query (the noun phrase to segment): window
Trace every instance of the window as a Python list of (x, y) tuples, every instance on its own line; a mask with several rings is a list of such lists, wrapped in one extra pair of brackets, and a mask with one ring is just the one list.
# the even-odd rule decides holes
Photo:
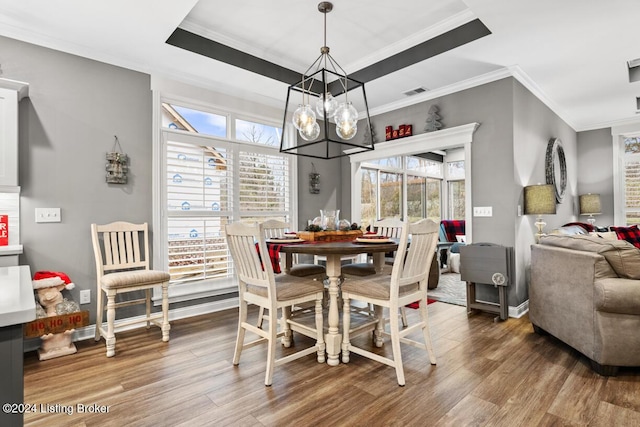
[(372, 225), (374, 221), (378, 218), (378, 174), (377, 170), (363, 168), (362, 172), (361, 197), (360, 204), (361, 202), (361, 226), (365, 227)]
[(252, 142), (274, 147), (279, 146), (282, 134), (281, 129), (277, 127), (240, 119), (235, 119), (235, 139), (241, 141)]
[(235, 117), (233, 113), (221, 114), (184, 107), (165, 102), (162, 106), (162, 139), (161, 168), (164, 172), (164, 178), (160, 184), (163, 237), (160, 241), (163, 247), (161, 257), (165, 268), (169, 271), (174, 295), (181, 295), (181, 300), (228, 292), (236, 289), (233, 279), (233, 263), (224, 238), (224, 226), (235, 221), (252, 222), (272, 218), (293, 222), (292, 207), (295, 198), (293, 182), (295, 163), (295, 157), (279, 153), (278, 148), (281, 130), (272, 124)]
[(227, 136), (227, 118), (223, 115), (213, 113), (189, 108), (173, 104), (162, 103), (162, 124), (164, 128), (184, 130), (184, 131), (219, 137), (223, 138)]
[(625, 201), (624, 208), (624, 213), (626, 225), (640, 224), (640, 137), (624, 138), (624, 197)]
[(465, 219), (465, 174), (464, 161), (453, 161), (447, 163), (448, 196), (449, 204), (449, 219)]
[(403, 175), (399, 173), (384, 172), (382, 170), (379, 174), (380, 188), (379, 192), (380, 218), (402, 217), (402, 205)]
[(440, 222), (441, 214), (440, 192), (443, 173), (443, 164), (439, 162), (411, 156), (399, 156), (367, 161), (362, 168), (360, 207), (361, 225), (366, 227), (379, 219), (393, 217), (408, 218), (411, 222), (426, 217)]

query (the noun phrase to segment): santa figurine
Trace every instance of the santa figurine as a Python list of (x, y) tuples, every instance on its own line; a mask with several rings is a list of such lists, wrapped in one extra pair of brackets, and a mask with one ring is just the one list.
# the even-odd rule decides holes
[[(36, 300), (43, 309), (36, 312), (41, 313), (39, 317), (60, 315), (79, 311), (79, 306), (76, 302), (68, 300), (62, 296), (62, 290), (66, 289), (68, 290), (73, 289), (75, 285), (66, 274), (60, 272), (44, 271), (39, 271), (34, 274), (33, 282), (33, 287), (36, 292)], [(75, 330), (71, 329), (61, 333), (51, 333), (41, 336), (42, 344), (38, 352), (40, 361), (77, 352), (76, 346), (72, 343), (72, 335)]]

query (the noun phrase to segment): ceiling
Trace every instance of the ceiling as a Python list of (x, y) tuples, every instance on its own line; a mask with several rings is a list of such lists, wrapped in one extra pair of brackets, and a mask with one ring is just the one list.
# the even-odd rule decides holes
[[(640, 121), (637, 98), (640, 94), (640, 82), (630, 82), (627, 62), (640, 57), (640, 45), (637, 33), (640, 4), (637, 0), (612, 0), (605, 2), (574, 0), (511, 1), (507, 0), (405, 0), (388, 3), (375, 0), (333, 0), (334, 10), (327, 15), (327, 43), (333, 56), (350, 76), (369, 69), (365, 82), (370, 110), (373, 115), (509, 76), (514, 76), (577, 131), (599, 128)], [(323, 43), (323, 15), (317, 10), (318, 0), (281, 0), (269, 2), (254, 0), (150, 0), (95, 2), (83, 0), (0, 0), (0, 35), (151, 74), (166, 77), (283, 107), (288, 85), (285, 80), (261, 75), (270, 68), (301, 75), (316, 58)], [(201, 40), (207, 54), (199, 54), (166, 42), (177, 34), (184, 34)], [(478, 24), (489, 31), (475, 40), (460, 39), (459, 29)], [(0, 50), (0, 70), (2, 77), (11, 79), (11, 64), (3, 64)], [(422, 87), (425, 92), (412, 96), (403, 93)], [(250, 62), (264, 66), (244, 66)]]

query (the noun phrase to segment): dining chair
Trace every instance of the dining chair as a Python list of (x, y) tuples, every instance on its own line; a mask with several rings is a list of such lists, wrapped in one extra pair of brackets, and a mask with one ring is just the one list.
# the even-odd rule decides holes
[[(294, 263), (290, 266), (284, 266), (280, 269), (291, 276), (312, 278), (318, 280), (323, 280), (326, 276), (326, 268), (320, 264), (298, 263), (297, 253), (293, 257)], [(273, 219), (262, 221), (262, 226), (264, 233), (266, 239), (284, 237), (289, 230), (291, 230), (290, 225), (286, 222)], [(264, 314), (265, 309), (260, 306), (257, 326), (261, 328), (265, 317)]]
[[(317, 361), (322, 364), (325, 360), (325, 346), (323, 334), (323, 316), (322, 312), (323, 282), (303, 277), (298, 277), (284, 274), (276, 276), (273, 271), (273, 266), (263, 254), (268, 254), (264, 231), (261, 224), (245, 224), (239, 222), (226, 225), (225, 234), (238, 280), (239, 298), (239, 315), (238, 330), (233, 360), (234, 366), (239, 364), (242, 350), (266, 342), (268, 347), (265, 380), (265, 385), (271, 386), (275, 367), (317, 352)], [(291, 344), (291, 331), (298, 332), (315, 340), (314, 345), (299, 350), (286, 356), (276, 359), (276, 345), (278, 337), (283, 337), (283, 345), (288, 348)], [(297, 320), (291, 317), (291, 307), (309, 302), (315, 302), (315, 309), (312, 316), (316, 326), (305, 324), (302, 319)], [(268, 310), (268, 326), (266, 330), (248, 323), (248, 307), (249, 303)], [(245, 343), (245, 334), (247, 330), (261, 337), (256, 340)], [(282, 313), (279, 333), (277, 317), (278, 308)]]
[[(404, 223), (400, 218), (395, 217), (379, 220), (374, 223), (374, 229), (377, 235), (393, 238), (399, 238), (401, 234)], [(376, 270), (372, 262), (365, 262), (363, 263), (356, 263), (343, 266), (342, 271), (343, 275), (367, 276), (376, 274)]]
[[(400, 238), (405, 222), (396, 217), (379, 220), (373, 223), (374, 231), (379, 235), (391, 238)], [(372, 262), (366, 262), (362, 263), (355, 263), (346, 265), (342, 267), (342, 273), (345, 278), (354, 276), (358, 277), (371, 276), (377, 274), (375, 267)], [(403, 326), (407, 326), (406, 312), (405, 307), (400, 307), (400, 314)], [(385, 265), (387, 262), (385, 259)]]
[[(299, 264), (296, 257), (294, 264), (289, 267), (288, 271), (283, 268), (286, 273), (294, 276), (303, 277), (315, 276), (321, 279), (326, 277), (326, 268), (322, 265), (306, 263)], [(266, 239), (284, 237), (290, 229), (290, 224), (282, 221), (270, 219), (262, 222), (262, 225)]]
[[(170, 327), (168, 319), (168, 288), (170, 277), (168, 272), (150, 269), (148, 223), (136, 224), (120, 221), (103, 225), (91, 224), (92, 239), (96, 268), (97, 284), (96, 299), (97, 303), (95, 340), (99, 341), (102, 336), (106, 340), (106, 357), (115, 356), (115, 325), (116, 309), (133, 305), (146, 304), (145, 318), (119, 322), (118, 328), (138, 323), (146, 323), (147, 329), (153, 324), (160, 327), (162, 332), (162, 341), (168, 342)], [(153, 287), (161, 287), (162, 293), (161, 312), (151, 313), (151, 295)], [(117, 295), (144, 290), (144, 298), (116, 301)], [(106, 329), (103, 324), (103, 314), (106, 308)], [(103, 291), (106, 298), (106, 307), (104, 305)]]
[[(395, 367), (398, 384), (403, 387), (405, 382), (400, 343), (409, 344), (426, 350), (431, 364), (436, 365), (436, 360), (431, 341), (429, 329), (427, 307), (427, 287), (428, 277), (438, 238), (438, 224), (427, 218), (410, 224), (403, 228), (397, 253), (393, 265), (391, 275), (379, 275), (345, 281), (342, 286), (343, 310), (343, 341), (342, 346), (343, 362), (348, 363), (350, 351), (352, 352), (390, 366)], [(351, 312), (349, 308), (352, 299), (372, 304), (376, 307), (376, 315), (378, 323), (375, 327), (376, 346), (382, 346), (384, 337), (390, 337), (392, 346), (392, 359), (353, 345), (350, 340), (354, 336), (370, 330), (362, 328), (351, 330)], [(390, 316), (388, 332), (384, 329), (386, 325), (382, 316), (384, 307), (391, 313), (397, 313), (399, 308), (418, 300), (420, 321), (401, 329), (397, 316)], [(424, 343), (408, 338), (406, 336), (417, 330), (422, 330)], [(411, 250), (408, 250), (408, 235), (411, 235)]]

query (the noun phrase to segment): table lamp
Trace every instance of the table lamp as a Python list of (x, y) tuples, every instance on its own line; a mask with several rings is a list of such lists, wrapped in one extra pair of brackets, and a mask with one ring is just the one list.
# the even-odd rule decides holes
[(536, 243), (538, 243), (540, 238), (543, 234), (543, 229), (546, 224), (542, 219), (542, 215), (551, 214), (556, 214), (556, 202), (554, 186), (550, 184), (546, 185), (535, 185), (524, 187), (524, 195), (525, 215), (538, 215), (535, 224), (537, 228), (536, 239)]
[(587, 222), (592, 226), (594, 226), (596, 219), (592, 216), (601, 214), (601, 202), (599, 194), (595, 194), (587, 193), (589, 194), (580, 195), (579, 198), (580, 211), (580, 215), (589, 215), (589, 218), (587, 218)]

